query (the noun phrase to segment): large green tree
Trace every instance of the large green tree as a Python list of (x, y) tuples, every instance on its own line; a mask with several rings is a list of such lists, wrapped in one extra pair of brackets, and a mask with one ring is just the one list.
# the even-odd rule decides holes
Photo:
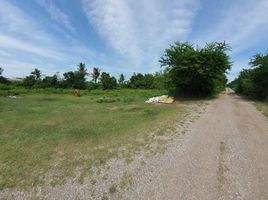
[(109, 75), (111, 74), (104, 72), (102, 72), (100, 79), (100, 81), (104, 90), (109, 89), (115, 89), (117, 86), (117, 82), (115, 77)]
[(268, 53), (264, 54), (258, 54), (252, 57), (250, 61), (251, 68), (249, 69), (244, 69), (244, 70), (240, 72), (239, 77), (235, 80), (233, 81), (237, 84), (235, 84), (235, 88), (236, 92), (253, 98), (260, 99), (264, 99), (268, 98)]
[(226, 83), (226, 78), (225, 73), (230, 69), (231, 65), (230, 58), (226, 52), (231, 49), (226, 43), (211, 43), (202, 48), (198, 47), (194, 47), (191, 43), (186, 43), (176, 42), (167, 49), (166, 50), (164, 56), (160, 60), (161, 65), (165, 67), (165, 71), (168, 77), (168, 86), (170, 90), (178, 95), (197, 96), (204, 96), (219, 92), (222, 88), (223, 89)]
[(88, 75), (86, 67), (84, 63), (79, 63), (77, 71), (70, 71), (63, 74), (64, 78), (63, 85), (63, 87), (67, 88), (84, 89), (86, 88), (86, 76)]

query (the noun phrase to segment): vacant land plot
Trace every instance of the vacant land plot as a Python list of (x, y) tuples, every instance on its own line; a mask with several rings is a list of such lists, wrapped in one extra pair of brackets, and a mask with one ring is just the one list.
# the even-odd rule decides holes
[[(125, 158), (127, 162), (134, 153), (140, 150), (148, 142), (146, 133), (152, 129), (159, 126), (163, 127), (172, 121), (173, 117), (184, 111), (183, 107), (178, 105), (151, 105), (143, 103), (146, 98), (156, 95), (162, 94), (166, 91), (144, 90), (120, 90), (107, 92), (99, 91), (94, 91), (79, 98), (68, 95), (53, 94), (49, 95), (39, 94), (23, 95), (19, 96), (15, 99), (4, 97), (0, 97), (0, 190), (7, 188), (26, 188), (41, 185), (48, 181), (52, 185), (62, 184), (69, 177), (73, 177), (78, 169), (80, 175), (79, 180), (83, 182), (84, 177), (90, 175), (91, 167), (94, 166), (104, 165), (107, 160), (116, 157)], [(143, 140), (135, 140), (139, 134), (143, 134)], [(124, 150), (119, 151), (120, 148)]]

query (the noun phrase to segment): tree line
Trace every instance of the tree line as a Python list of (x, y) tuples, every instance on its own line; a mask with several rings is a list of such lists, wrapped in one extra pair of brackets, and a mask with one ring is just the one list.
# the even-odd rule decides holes
[[(85, 63), (79, 63), (76, 70), (67, 72), (60, 76), (59, 72), (51, 76), (43, 76), (40, 70), (36, 68), (34, 71), (24, 78), (22, 82), (17, 83), (24, 87), (31, 88), (63, 88), (86, 89), (110, 89), (121, 88), (144, 89), (167, 89), (171, 95), (190, 96), (206, 96), (216, 94), (225, 88), (227, 82), (226, 73), (230, 69), (231, 65), (230, 59), (227, 53), (231, 49), (229, 45), (224, 42), (222, 43), (216, 43), (216, 42), (207, 44), (203, 47), (193, 46), (195, 45), (185, 42), (176, 42), (166, 49), (164, 54), (159, 61), (162, 67), (163, 71), (152, 74), (148, 74), (134, 73), (127, 81), (122, 73), (118, 78), (116, 78), (107, 72), (101, 72), (100, 68), (95, 68), (90, 72), (88, 72)], [(90, 77), (91, 81), (88, 81), (88, 77)]]
[[(65, 88), (80, 89), (90, 89), (88, 90), (97, 89), (102, 89), (106, 90), (120, 88), (143, 89), (164, 89), (164, 77), (163, 73), (158, 72), (154, 74), (149, 74), (133, 73), (133, 74), (128, 81), (123, 74), (120, 74), (118, 78), (113, 77), (107, 72), (101, 72), (100, 68), (94, 67), (89, 73), (84, 63), (79, 63), (76, 70), (67, 72), (62, 74), (62, 76), (58, 73), (51, 76), (44, 76), (40, 69), (36, 68), (27, 76), (20, 81), (11, 81), (4, 77), (0, 75), (0, 83), (5, 84), (14, 85), (23, 87), (36, 89), (39, 88), (60, 88), (67, 89)], [(2, 74), (4, 68), (1, 68), (0, 73)]]
[(250, 64), (251, 68), (249, 69), (244, 69), (242, 70), (237, 78), (228, 85), (235, 90), (238, 93), (255, 99), (264, 100), (268, 98), (268, 53), (264, 53), (266, 54), (257, 54), (251, 57), (249, 64)]

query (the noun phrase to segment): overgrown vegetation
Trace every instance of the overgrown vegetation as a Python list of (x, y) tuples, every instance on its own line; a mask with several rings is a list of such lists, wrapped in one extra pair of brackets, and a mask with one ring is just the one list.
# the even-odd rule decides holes
[(167, 49), (165, 55), (161, 58), (160, 62), (163, 66), (167, 66), (166, 71), (168, 78), (168, 89), (172, 91), (177, 95), (196, 96), (207, 96), (215, 94), (224, 89), (227, 82), (226, 71), (230, 69), (231, 65), (229, 57), (226, 52), (231, 48), (225, 43), (211, 43), (202, 48), (198, 47), (195, 48), (191, 43), (185, 43), (175, 42), (175, 44), (171, 45), (169, 49)]
[(238, 93), (255, 99), (264, 100), (268, 98), (268, 53), (264, 54), (258, 54), (252, 57), (249, 64), (250, 64), (252, 68), (250, 69), (244, 69), (244, 70), (240, 72), (239, 77), (229, 84), (229, 86), (235, 90)]

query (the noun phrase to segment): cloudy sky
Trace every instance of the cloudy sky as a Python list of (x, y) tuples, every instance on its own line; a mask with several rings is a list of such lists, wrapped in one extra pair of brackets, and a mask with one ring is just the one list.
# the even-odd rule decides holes
[(0, 66), (5, 69), (4, 75), (8, 77), (21, 77), (27, 75), (36, 67), (40, 68), (44, 74), (48, 75), (58, 72), (64, 72), (75, 69), (78, 62), (85, 62), (89, 70), (96, 66), (117, 76), (121, 72), (128, 76), (135, 72), (149, 73), (161, 70), (158, 61), (167, 46), (176, 40), (183, 41), (188, 41), (198, 45), (203, 45), (208, 42), (217, 41), (225, 41), (231, 45), (233, 50), (230, 54), (234, 65), (228, 76), (232, 80), (242, 68), (246, 68), (250, 56), (268, 50), (268, 0), (184, 0), (59, 0), (0, 0)]

